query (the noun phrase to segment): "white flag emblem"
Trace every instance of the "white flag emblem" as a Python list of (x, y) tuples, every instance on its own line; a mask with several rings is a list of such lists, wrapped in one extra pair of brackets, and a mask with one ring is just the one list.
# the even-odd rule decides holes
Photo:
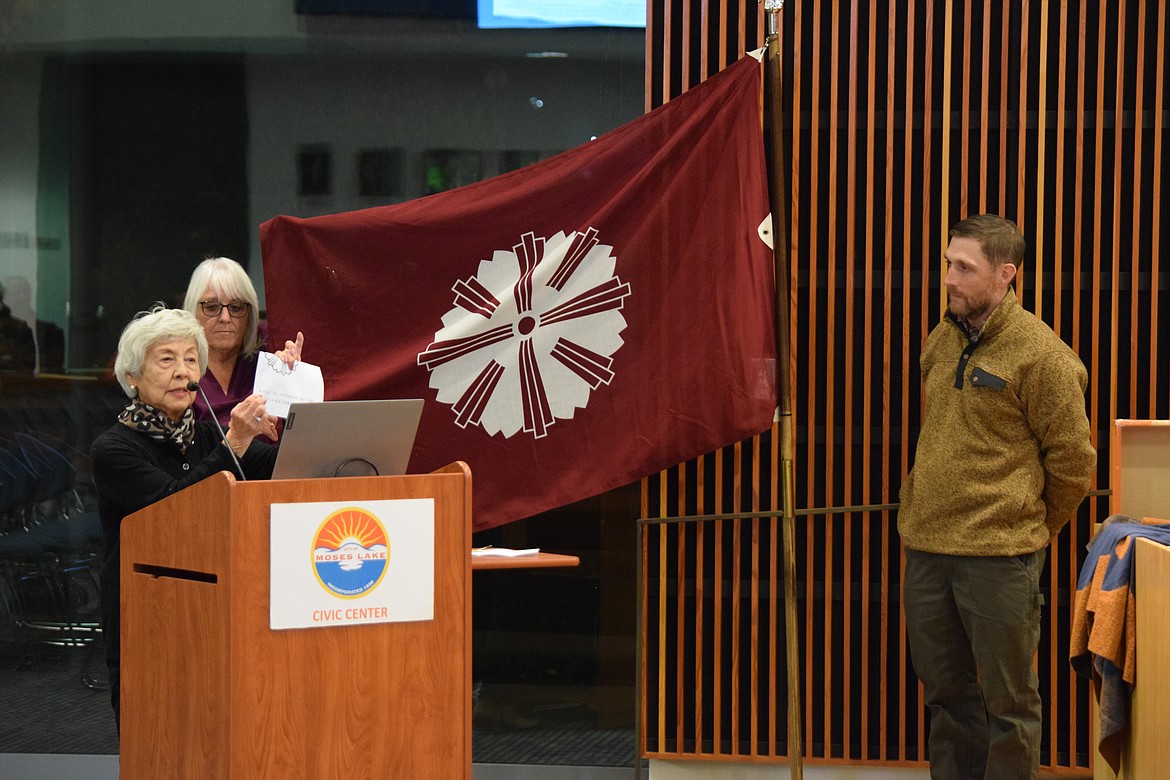
[(509, 438), (521, 430), (537, 438), (545, 437), (557, 419), (571, 419), (577, 409), (586, 407), (591, 391), (613, 380), (612, 356), (621, 346), (626, 323), (621, 311), (631, 288), (616, 276), (612, 247), (597, 243), (597, 231), (591, 227), (582, 232), (560, 232), (548, 239), (526, 232), (511, 251), (496, 250), (491, 260), (481, 262), (476, 276), (454, 283), (454, 307), (442, 317), (443, 327), (435, 334), (434, 341), (417, 356), (418, 365), (427, 367), (438, 400), (452, 407), (458, 426), (479, 425), (492, 436), (498, 432)]

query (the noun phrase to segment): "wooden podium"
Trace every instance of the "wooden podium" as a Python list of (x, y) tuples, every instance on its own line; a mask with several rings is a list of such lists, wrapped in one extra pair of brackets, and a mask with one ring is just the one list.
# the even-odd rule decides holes
[[(471, 592), (470, 588), (471, 476), (466, 464), (456, 463), (430, 475), (240, 482), (223, 472), (124, 519), (121, 532), (121, 776), (125, 778), (306, 778), (471, 778)], [(434, 620), (271, 631), (270, 627), (269, 506), (274, 503), (434, 498)]]

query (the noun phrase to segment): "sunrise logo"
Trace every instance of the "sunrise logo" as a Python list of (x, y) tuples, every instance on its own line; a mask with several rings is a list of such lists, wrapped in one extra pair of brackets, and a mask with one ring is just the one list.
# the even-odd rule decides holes
[(321, 586), (336, 597), (349, 599), (360, 597), (377, 587), (386, 573), (389, 556), (389, 546), (385, 528), (378, 518), (363, 508), (349, 507), (334, 512), (325, 519), (314, 534), (312, 555), (315, 574)]

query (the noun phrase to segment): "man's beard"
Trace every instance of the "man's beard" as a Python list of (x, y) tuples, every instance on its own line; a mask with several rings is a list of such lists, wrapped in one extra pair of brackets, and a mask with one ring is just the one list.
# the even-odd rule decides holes
[(988, 293), (975, 298), (960, 296), (948, 295), (948, 305), (953, 315), (967, 321), (980, 321), (986, 318), (994, 308), (997, 302), (993, 300), (992, 295)]

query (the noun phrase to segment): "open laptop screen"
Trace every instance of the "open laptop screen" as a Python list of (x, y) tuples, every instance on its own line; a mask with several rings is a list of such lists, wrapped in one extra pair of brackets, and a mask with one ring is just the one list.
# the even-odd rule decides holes
[(293, 479), (344, 476), (400, 475), (406, 473), (424, 402), (420, 399), (329, 401), (314, 403), (294, 403), (290, 406), (272, 479)]

